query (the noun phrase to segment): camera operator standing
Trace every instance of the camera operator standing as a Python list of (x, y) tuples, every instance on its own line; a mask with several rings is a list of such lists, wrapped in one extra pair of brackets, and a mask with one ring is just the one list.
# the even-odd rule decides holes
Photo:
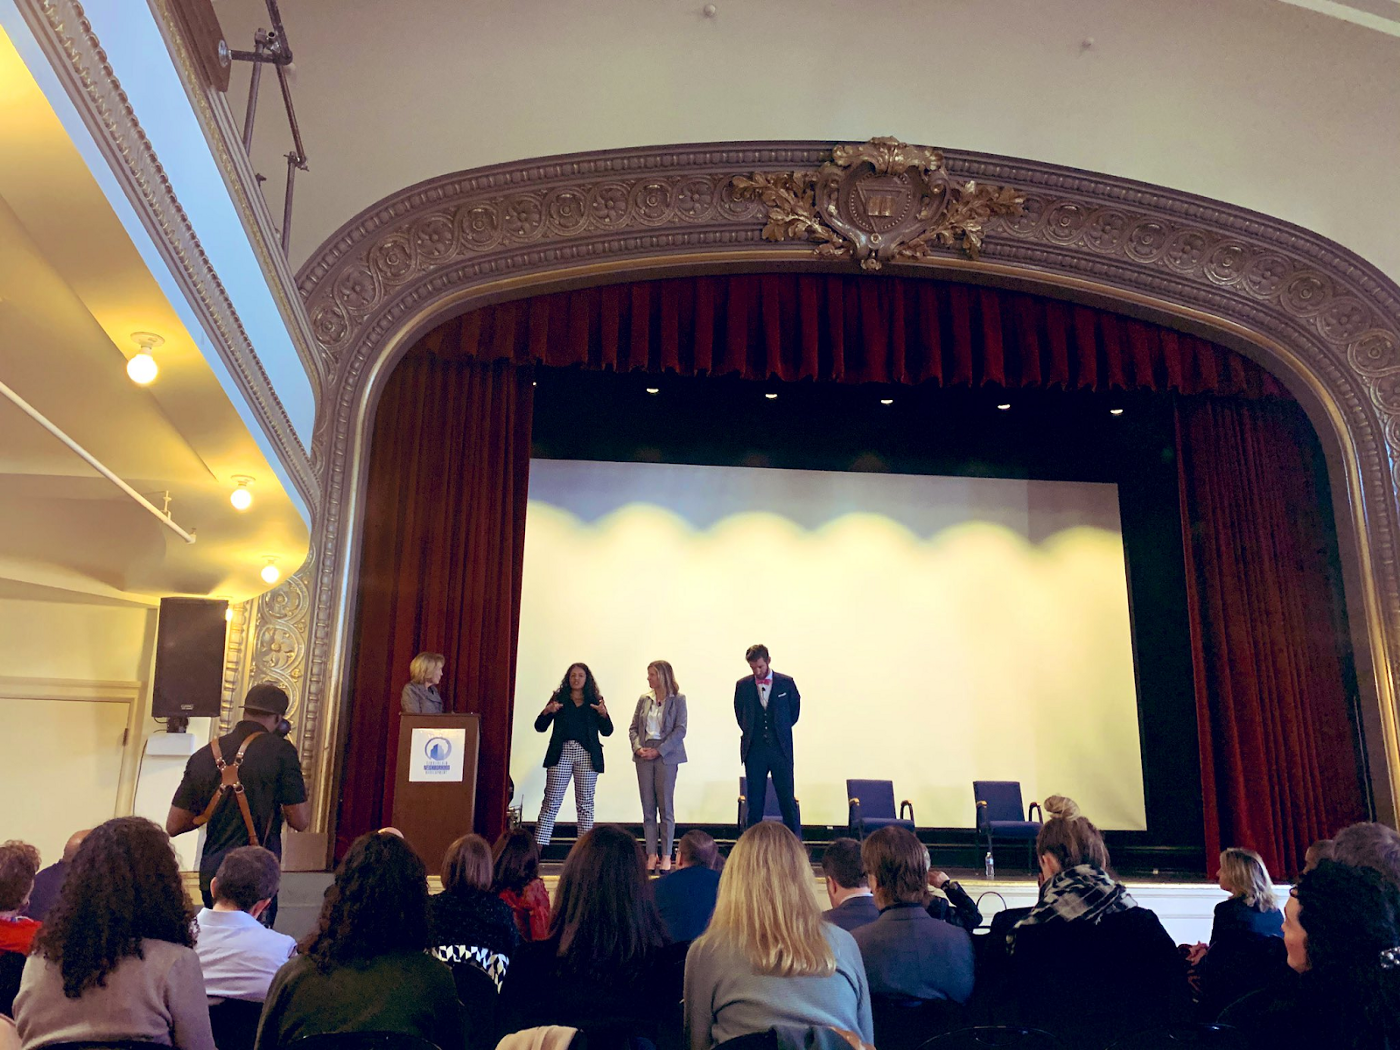
[[(291, 727), (285, 718), (290, 703), (287, 694), (274, 684), (254, 684), (245, 697), (242, 719), (228, 733), (196, 751), (189, 759), (165, 824), (171, 837), (208, 825), (200, 866), (200, 884), (205, 907), (213, 907), (210, 884), (226, 852), (242, 846), (264, 846), (280, 859), (282, 821), (301, 832), (310, 825), (310, 810), (296, 748), (285, 738)], [(278, 904), (274, 898), (262, 918), (271, 927)]]

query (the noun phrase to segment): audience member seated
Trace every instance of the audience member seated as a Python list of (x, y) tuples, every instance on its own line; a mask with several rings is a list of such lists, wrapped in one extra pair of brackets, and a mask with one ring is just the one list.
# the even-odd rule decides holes
[(206, 994), (212, 1001), (225, 999), (264, 1001), (275, 974), (296, 953), (296, 939), (265, 927), (260, 920), (280, 888), (280, 861), (272, 852), (262, 847), (244, 846), (226, 853), (210, 885), (215, 906), (201, 909), (197, 915), (198, 937), (195, 949), (201, 964)]
[(1224, 1011), (1221, 1022), (1241, 1028), (1254, 1048), (1325, 1047), (1329, 1050), (1379, 1050), (1400, 1045), (1400, 892), (1376, 870), (1350, 866), (1325, 859), (1300, 878), (1285, 908), (1284, 934), (1291, 979), (1248, 996)]
[(429, 900), (430, 926), (434, 955), (452, 968), (460, 994), (477, 985), (471, 978), (475, 975), (485, 975), (498, 992), (520, 938), (510, 907), (492, 892), (493, 866), (490, 846), (481, 836), (469, 834), (456, 839), (447, 849), (440, 869), (443, 891)]
[(194, 908), (185, 892), (169, 837), (159, 826), (142, 818), (122, 816), (94, 828), (80, 846), (67, 873), (60, 895), (36, 937), (15, 1002), (15, 1022), (26, 1050), (64, 1043), (142, 1041), (191, 1050), (215, 1050), (201, 970), (194, 948)]
[(48, 912), (56, 901), (67, 871), (80, 845), (91, 829), (82, 829), (69, 837), (60, 860), (42, 869), (36, 874), (29, 902), (23, 913), (38, 922), (43, 922)]
[(428, 895), (425, 866), (402, 838), (375, 832), (356, 839), (335, 872), (334, 882), (326, 894), (316, 929), (300, 944), (301, 953), (280, 969), (269, 991), (257, 1037), (257, 1050), (276, 1050), (306, 1036), (355, 1032), (395, 1032), (427, 1040), (443, 1050), (464, 1050), (464, 1025), (450, 969), (429, 954)]
[(1219, 886), (1232, 896), (1216, 906), (1208, 950), (1196, 960), (1202, 1019), (1214, 1020), (1222, 1010), (1246, 994), (1267, 986), (1278, 978), (1286, 960), (1282, 937), (1283, 914), (1278, 908), (1274, 886), (1261, 857), (1254, 851), (1231, 847), (1220, 854)]
[(1084, 817), (1047, 819), (1036, 841), (1042, 883), (1039, 903), (1014, 927), (1011, 959), (1012, 981), (1022, 1022), (1055, 1032), (1067, 1046), (1101, 1047), (1130, 1032), (1184, 1018), (1189, 1002), (1184, 966), (1171, 939), (1154, 913), (1140, 906), (1108, 872), (1109, 855), (1098, 829)]
[(1046, 798), (1043, 809), (1046, 820), (1058, 817), (1066, 819), (1072, 819), (1083, 815), (1077, 803), (1071, 798), (1061, 795), (1053, 795)]
[(25, 961), (40, 923), (24, 915), (25, 907), (29, 900), (35, 876), (40, 866), (40, 857), (36, 848), (27, 843), (11, 840), (0, 845), (0, 1014), (13, 1017), (13, 1005)]
[(879, 913), (877, 920), (852, 931), (864, 963), (871, 995), (902, 999), (947, 1000), (965, 1004), (972, 992), (974, 977), (973, 945), (968, 931), (930, 916), (925, 909), (929, 863), (927, 850), (912, 832), (897, 826), (887, 826), (866, 837), (861, 848), (863, 863)]
[(642, 1038), (657, 1043), (668, 1026), (678, 1032), (684, 946), (669, 946), (652, 895), (643, 850), (632, 835), (617, 826), (599, 825), (580, 838), (568, 855), (560, 877), (549, 936), (545, 940), (520, 946), (513, 957), (501, 991), (501, 1035), (543, 1026), (575, 1027), (587, 1035), (589, 1048), (626, 1047), (631, 1039)]
[(852, 934), (824, 919), (810, 890), (811, 871), (806, 853), (795, 835), (778, 822), (764, 822), (748, 829), (733, 847), (721, 879), (716, 908), (708, 930), (692, 944), (685, 965), (684, 999), (688, 1045), (693, 1050), (705, 1050), (736, 1037), (763, 1033), (775, 1026), (832, 1028), (853, 1033), (866, 1043), (873, 1042), (871, 1003), (864, 965)]
[(657, 907), (669, 938), (672, 943), (688, 943), (703, 933), (708, 925), (715, 906), (723, 860), (714, 839), (702, 830), (690, 830), (678, 842), (676, 869), (656, 882), (653, 887)]
[(977, 904), (961, 885), (942, 871), (930, 870), (928, 876), (928, 885), (938, 892), (927, 894), (926, 910), (930, 916), (970, 931), (977, 929), (984, 920)]
[(1334, 859), (1335, 844), (1333, 839), (1322, 839), (1309, 846), (1305, 852), (1303, 872), (1312, 871), (1322, 859)]
[(551, 911), (548, 891), (538, 875), (540, 853), (533, 836), (521, 827), (502, 833), (492, 848), (494, 868), (491, 890), (511, 909), (520, 937), (527, 941), (542, 940), (549, 935)]
[(837, 838), (828, 845), (823, 855), (822, 866), (828, 898), (831, 906), (823, 915), (824, 919), (849, 932), (878, 918), (879, 912), (871, 893), (861, 857), (861, 846), (856, 840), (849, 838)]
[(1332, 860), (1354, 867), (1368, 868), (1377, 872), (1393, 886), (1400, 888), (1400, 832), (1380, 823), (1364, 822), (1351, 825), (1339, 832), (1333, 841)]

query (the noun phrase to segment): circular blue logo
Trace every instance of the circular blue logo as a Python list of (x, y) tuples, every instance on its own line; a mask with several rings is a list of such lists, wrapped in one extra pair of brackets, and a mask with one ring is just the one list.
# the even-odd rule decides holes
[(433, 737), (427, 743), (425, 749), (426, 755), (435, 761), (440, 762), (446, 761), (450, 755), (452, 750), (450, 742), (442, 737)]

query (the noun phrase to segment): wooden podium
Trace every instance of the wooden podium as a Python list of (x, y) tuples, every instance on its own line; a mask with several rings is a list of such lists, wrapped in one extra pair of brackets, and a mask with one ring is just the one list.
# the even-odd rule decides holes
[[(392, 822), (423, 860), (430, 875), (437, 874), (446, 848), (457, 838), (474, 830), (474, 817), (479, 745), (479, 716), (474, 714), (448, 714), (436, 715), (400, 714), (400, 723)], [(460, 780), (412, 780), (410, 775), (422, 764), (423, 756), (413, 754), (414, 729), (434, 731), (457, 729), (465, 731)]]

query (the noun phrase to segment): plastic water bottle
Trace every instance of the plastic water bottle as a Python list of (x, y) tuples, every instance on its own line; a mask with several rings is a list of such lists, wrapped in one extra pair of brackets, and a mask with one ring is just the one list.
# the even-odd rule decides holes
[(992, 880), (995, 876), (994, 858), (992, 853), (989, 849), (985, 856), (984, 863), (984, 872), (986, 880)]

